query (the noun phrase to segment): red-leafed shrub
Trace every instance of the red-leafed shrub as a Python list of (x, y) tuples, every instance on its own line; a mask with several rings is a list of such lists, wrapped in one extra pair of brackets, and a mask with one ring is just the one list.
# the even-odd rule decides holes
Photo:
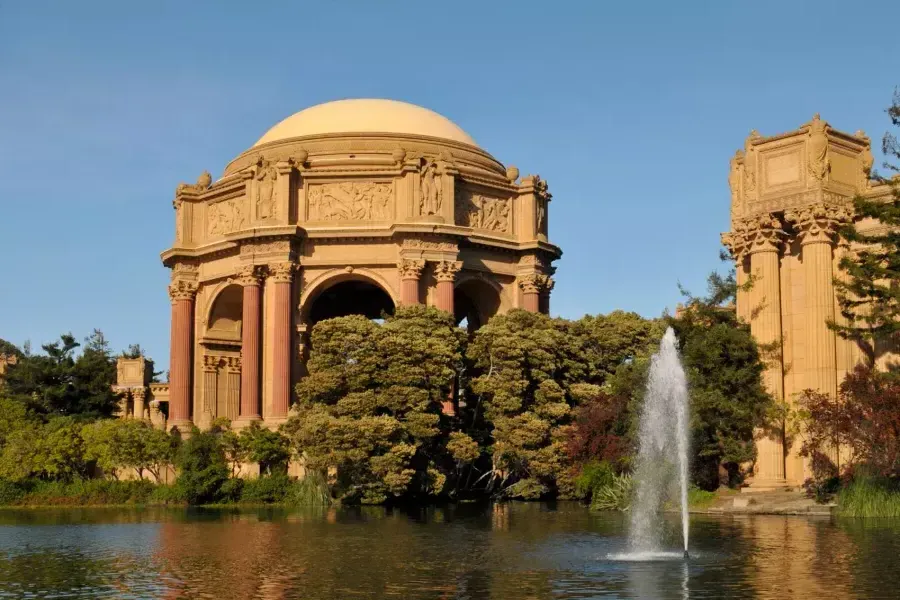
[(565, 449), (570, 461), (576, 465), (594, 461), (607, 461), (621, 469), (630, 449), (628, 434), (629, 424), (627, 415), (628, 403), (626, 398), (599, 392), (582, 403), (575, 411), (575, 418), (567, 433)]

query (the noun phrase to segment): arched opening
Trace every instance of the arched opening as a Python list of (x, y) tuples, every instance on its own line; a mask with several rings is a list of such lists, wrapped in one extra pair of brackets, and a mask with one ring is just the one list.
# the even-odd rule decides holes
[(469, 332), (473, 332), (482, 326), (500, 310), (500, 296), (498, 291), (486, 281), (475, 279), (470, 279), (460, 283), (454, 290), (454, 301), (455, 317), (457, 325), (464, 325)]
[(351, 315), (360, 315), (373, 320), (381, 319), (384, 314), (394, 314), (394, 304), (389, 294), (377, 285), (367, 280), (354, 279), (339, 282), (322, 291), (313, 301), (308, 312), (308, 324), (314, 325), (321, 320)]
[(207, 336), (215, 339), (239, 341), (241, 337), (242, 307), (242, 288), (237, 285), (229, 285), (218, 294), (214, 301), (209, 314)]

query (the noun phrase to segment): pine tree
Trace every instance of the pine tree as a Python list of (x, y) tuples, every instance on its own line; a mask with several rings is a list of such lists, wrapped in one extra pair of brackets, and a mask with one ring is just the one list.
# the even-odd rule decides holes
[[(900, 160), (900, 144), (894, 135), (886, 133), (881, 148), (888, 159), (883, 165), (893, 176), (871, 175), (875, 182), (889, 186), (890, 194), (888, 198), (871, 199), (858, 196), (854, 201), (856, 216), (855, 222), (845, 227), (841, 233), (847, 241), (859, 247), (858, 251), (843, 258), (839, 264), (846, 277), (836, 279), (835, 283), (842, 315), (847, 319), (848, 324), (829, 323), (844, 338), (868, 343), (872, 357), (878, 345), (895, 343), (900, 335), (900, 164), (889, 161)], [(900, 127), (900, 89), (894, 93), (892, 106), (886, 110), (893, 125)], [(858, 226), (859, 222), (876, 220), (881, 226), (867, 231)]]

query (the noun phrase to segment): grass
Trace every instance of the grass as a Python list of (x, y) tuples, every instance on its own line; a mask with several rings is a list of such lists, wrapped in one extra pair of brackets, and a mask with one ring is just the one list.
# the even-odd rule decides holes
[(890, 518), (900, 517), (900, 487), (897, 482), (886, 478), (864, 477), (857, 477), (845, 487), (838, 492), (836, 514), (843, 517)]
[(692, 485), (688, 488), (688, 506), (692, 508), (704, 509), (713, 503), (717, 496), (716, 492), (704, 490)]

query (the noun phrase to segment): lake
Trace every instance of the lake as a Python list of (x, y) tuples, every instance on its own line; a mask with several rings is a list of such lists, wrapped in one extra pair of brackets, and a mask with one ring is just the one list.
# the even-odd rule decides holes
[[(94, 598), (337, 599), (362, 598), (447, 599), (726, 598), (884, 598), (900, 596), (900, 522), (771, 516), (691, 516), (691, 561), (631, 562), (609, 558), (625, 549), (626, 517), (617, 513), (592, 513), (576, 503), (508, 503), (408, 510), (376, 508), (219, 510), (205, 509), (89, 509), (0, 511), (0, 598)], [(678, 550), (677, 523), (672, 522), (672, 550)]]

